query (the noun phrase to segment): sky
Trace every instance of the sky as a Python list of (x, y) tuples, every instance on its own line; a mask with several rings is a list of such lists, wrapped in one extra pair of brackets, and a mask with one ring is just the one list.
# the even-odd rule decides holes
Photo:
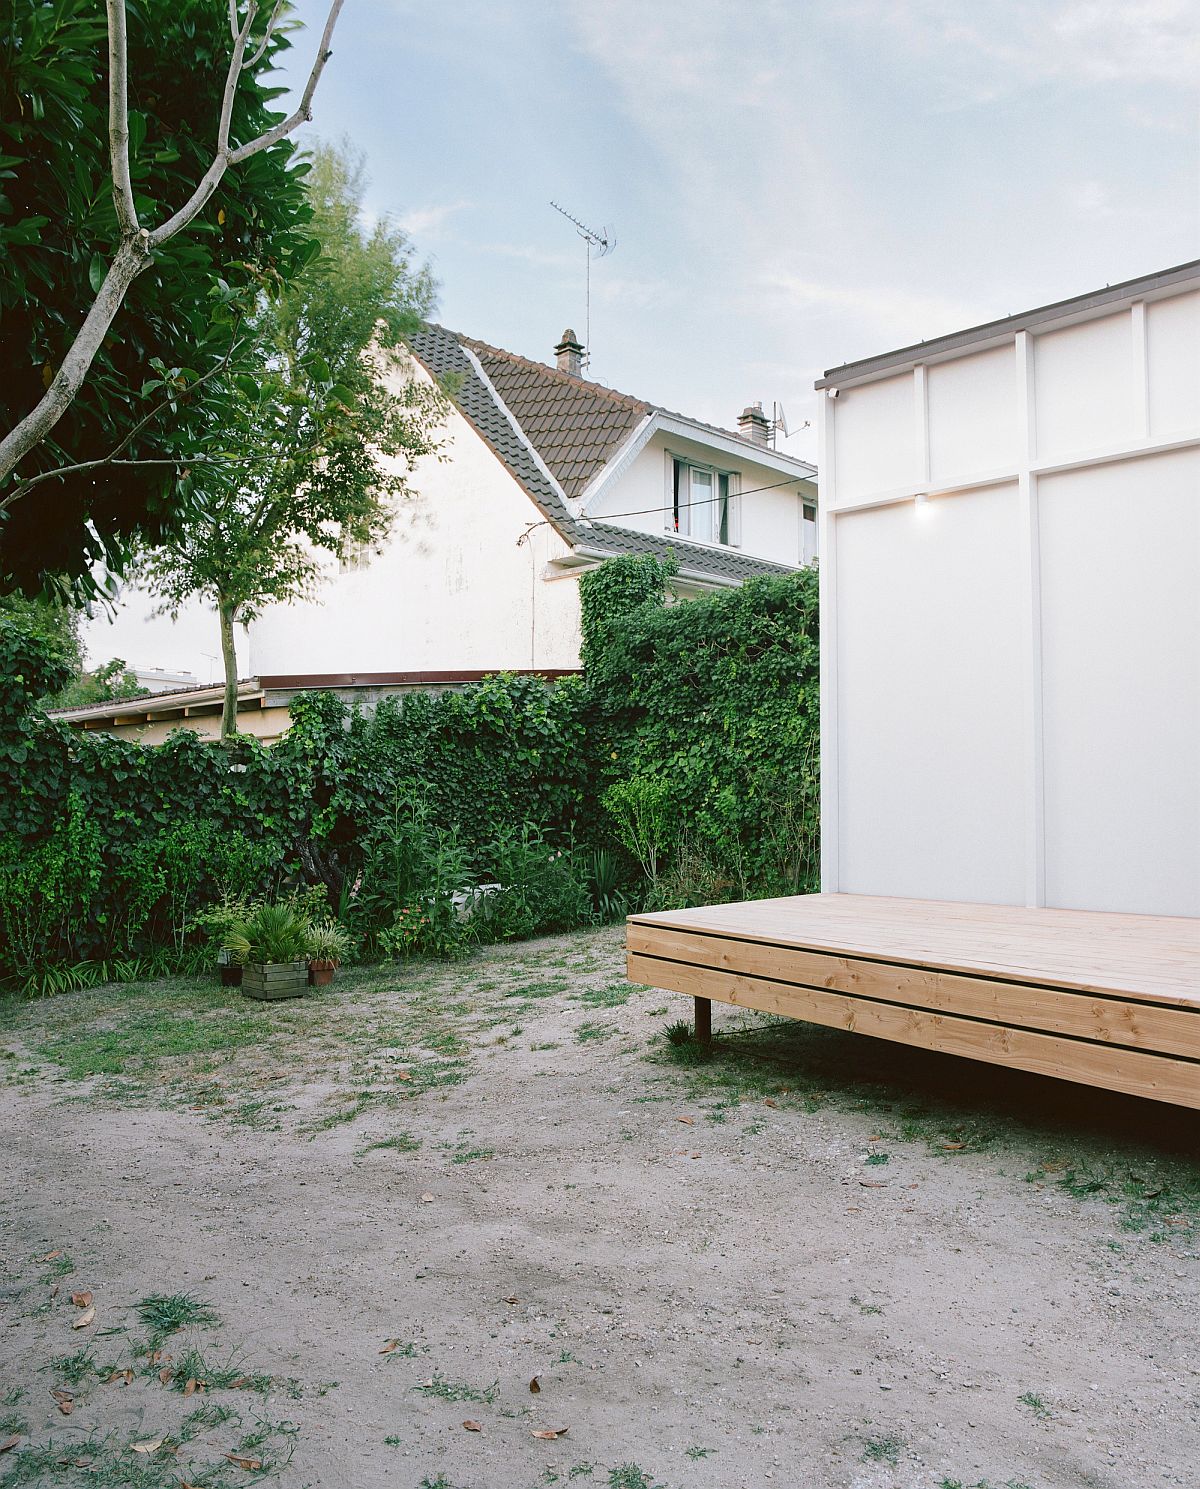
[[(451, 328), (547, 362), (564, 327), (585, 328), (585, 245), (551, 200), (616, 242), (591, 268), (591, 375), (610, 386), (726, 428), (748, 402), (781, 403), (793, 434), (780, 447), (802, 458), (816, 459), (813, 382), (826, 368), (1200, 257), (1200, 0), (452, 0), (346, 0), (308, 133), (354, 144), (367, 158), (369, 213), (400, 222), (440, 283), (437, 317)], [(302, 85), (326, 11), (326, 0), (301, 0), (290, 82)], [(181, 636), (177, 655), (130, 658), (144, 664), (191, 665), (206, 681), (210, 664)], [(113, 627), (91, 635), (92, 651), (112, 655)]]

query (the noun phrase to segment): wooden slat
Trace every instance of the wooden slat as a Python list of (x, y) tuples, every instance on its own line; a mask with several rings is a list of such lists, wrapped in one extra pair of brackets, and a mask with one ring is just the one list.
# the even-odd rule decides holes
[(718, 1000), (905, 1044), (1006, 1066), (1200, 1110), (1200, 1067), (1171, 1057), (1107, 1045), (1086, 1043), (1030, 1030), (1010, 1028), (838, 993), (677, 963), (630, 952), (627, 973), (632, 980), (660, 988)]
[(1200, 1006), (1200, 919), (1041, 909), (838, 894), (793, 897), (634, 916), (630, 923), (712, 933), (733, 939), (772, 943), (932, 969), (1186, 1006)]
[(792, 983), (1069, 1036), (1200, 1059), (1200, 1007), (1180, 1007), (1035, 986), (832, 955), (828, 953), (732, 939), (634, 921), (628, 928), (628, 947), (631, 952), (784, 983)]

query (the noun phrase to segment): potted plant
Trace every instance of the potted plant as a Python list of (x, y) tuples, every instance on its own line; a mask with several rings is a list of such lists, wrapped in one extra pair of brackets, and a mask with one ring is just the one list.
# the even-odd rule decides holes
[(349, 933), (337, 920), (329, 919), (312, 924), (309, 932), (308, 949), (308, 981), (311, 986), (327, 986), (332, 982), (337, 968), (351, 951), (352, 943)]
[(246, 996), (259, 1000), (274, 1000), (305, 995), (308, 981), (308, 953), (311, 923), (293, 904), (276, 903), (258, 906), (243, 920), (230, 928), (224, 939), (224, 949), (243, 966), (242, 989)]
[(230, 943), (231, 934), (242, 926), (249, 914), (248, 907), (241, 901), (226, 898), (197, 914), (192, 926), (205, 932), (217, 948), (217, 964), (222, 986), (237, 987), (241, 985), (244, 959)]

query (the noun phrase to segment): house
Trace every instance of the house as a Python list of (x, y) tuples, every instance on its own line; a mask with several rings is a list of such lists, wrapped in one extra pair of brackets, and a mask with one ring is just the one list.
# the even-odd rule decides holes
[[(327, 688), (369, 703), (382, 693), (456, 686), (502, 670), (553, 676), (577, 670), (580, 662), (579, 576), (615, 554), (673, 555), (679, 568), (672, 589), (685, 598), (736, 585), (755, 575), (787, 573), (816, 560), (816, 467), (774, 448), (770, 424), (759, 404), (744, 409), (734, 433), (589, 381), (582, 374), (583, 348), (569, 329), (555, 348), (555, 365), (540, 363), (430, 324), (412, 339), (410, 364), (391, 375), (435, 380), (450, 389), (451, 405), (438, 454), (418, 462), (386, 543), (327, 566), (326, 580), (311, 601), (271, 607), (248, 628), (248, 673), (239, 707), (247, 728), (269, 740), (288, 726), (287, 702), (298, 691)], [(62, 715), (77, 726), (154, 739), (179, 726), (216, 732), (213, 689), (194, 689), (159, 697), (140, 711), (131, 701), (70, 711)]]
[(629, 930), (632, 980), (697, 997), (697, 1031), (706, 1033), (713, 998), (948, 1054), (1200, 1110), (1200, 260), (830, 370), (818, 384), (821, 408), (822, 894), (635, 916)]
[(557, 344), (555, 365), (542, 364), (430, 324), (412, 341), (413, 375), (450, 383), (453, 403), (440, 456), (420, 461), (411, 481), (415, 496), (401, 506), (388, 543), (378, 552), (359, 554), (329, 579), (313, 603), (274, 607), (250, 628), (252, 672), (268, 686), (316, 686), (350, 677), (382, 687), (504, 670), (556, 672), (579, 666), (579, 574), (616, 554), (674, 554), (679, 567), (675, 590), (685, 596), (739, 584), (752, 575), (788, 572), (817, 556), (815, 467), (772, 448), (767, 420), (758, 406), (745, 411), (734, 434), (589, 381), (581, 375), (582, 347), (569, 330)]

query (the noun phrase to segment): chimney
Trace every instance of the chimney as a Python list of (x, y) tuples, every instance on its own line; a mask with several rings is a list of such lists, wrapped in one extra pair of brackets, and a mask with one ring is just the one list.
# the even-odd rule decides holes
[(764, 413), (762, 403), (760, 401), (746, 407), (738, 418), (738, 428), (742, 437), (764, 447), (769, 445), (769, 423)]
[(560, 343), (555, 347), (557, 369), (576, 378), (582, 378), (582, 359), (584, 348), (577, 339), (573, 329), (567, 328), (563, 333)]

